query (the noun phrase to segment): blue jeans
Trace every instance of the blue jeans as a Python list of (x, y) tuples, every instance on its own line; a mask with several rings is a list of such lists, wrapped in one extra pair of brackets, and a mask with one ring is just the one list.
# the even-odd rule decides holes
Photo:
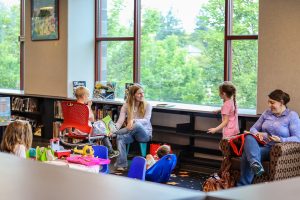
[(253, 136), (249, 135), (248, 134), (245, 138), (245, 142), (242, 156), (241, 161), (241, 170), (240, 179), (236, 186), (239, 186), (248, 185), (252, 183), (253, 180), (255, 175), (251, 169), (251, 165), (255, 162), (262, 166), (261, 162), (270, 159), (270, 155), (269, 155), (271, 148), (272, 147), (268, 145), (264, 146), (260, 146), (257, 141)]
[(151, 135), (147, 133), (145, 129), (142, 124), (138, 123), (134, 123), (133, 125), (133, 129), (131, 130), (126, 129), (128, 128), (123, 128), (116, 132), (117, 138), (117, 147), (120, 153), (115, 164), (116, 167), (127, 167), (128, 165), (127, 159), (126, 144), (129, 144), (135, 141), (135, 140), (139, 142), (147, 142), (151, 140)]
[(104, 136), (103, 140), (102, 138), (103, 145), (107, 147), (108, 148), (108, 152), (110, 153), (114, 152), (113, 151), (112, 145), (109, 139), (109, 137), (105, 136)]

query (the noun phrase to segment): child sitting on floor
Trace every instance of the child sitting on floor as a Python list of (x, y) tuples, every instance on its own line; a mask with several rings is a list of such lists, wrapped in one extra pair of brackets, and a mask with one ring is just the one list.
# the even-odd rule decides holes
[(1, 146), (1, 151), (14, 154), (15, 155), (19, 157), (26, 158), (26, 151), (31, 147), (32, 143), (32, 132), (31, 125), (26, 121), (21, 120), (17, 120), (13, 122), (12, 122), (6, 127), (5, 132), (2, 139)]
[(150, 154), (147, 155), (146, 158), (147, 163), (146, 168), (148, 169), (152, 166), (157, 162), (157, 160), (161, 159), (162, 157), (170, 153), (171, 149), (170, 151), (170, 146), (166, 145), (164, 145), (160, 146), (157, 150), (156, 155), (154, 157)]
[[(88, 88), (87, 88), (83, 86), (80, 86), (76, 88), (75, 92), (75, 96), (76, 98), (78, 103), (86, 104), (88, 108), (89, 112), (89, 125), (92, 126), (92, 122), (94, 122), (94, 115), (91, 108), (92, 103), (89, 99), (90, 92), (89, 92)], [(108, 148), (109, 156), (111, 158), (115, 157), (119, 155), (119, 151), (113, 150), (112, 145), (109, 139), (109, 137), (105, 136), (104, 137), (102, 140), (103, 144)], [(83, 134), (87, 134), (80, 132), (82, 131), (76, 130), (75, 133), (80, 135)]]

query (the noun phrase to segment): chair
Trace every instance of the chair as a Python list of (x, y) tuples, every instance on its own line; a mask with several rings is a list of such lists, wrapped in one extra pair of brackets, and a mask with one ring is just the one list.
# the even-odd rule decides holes
[[(93, 144), (93, 141), (97, 139), (101, 139), (104, 137), (102, 136), (91, 136), (92, 131), (92, 127), (89, 124), (89, 111), (87, 106), (83, 104), (75, 102), (66, 101), (62, 101), (61, 104), (64, 120), (59, 129), (60, 133), (59, 134), (60, 141), (64, 144), (68, 146), (77, 146), (81, 144), (76, 143), (76, 144), (66, 141), (65, 142), (65, 138), (77, 139), (82, 140), (88, 140), (88, 144)], [(82, 132), (87, 134), (85, 135), (79, 135), (71, 131), (69, 131), (73, 128), (74, 128), (81, 131)], [(64, 130), (68, 129), (68, 132), (64, 131)]]
[(138, 179), (143, 181), (145, 180), (146, 166), (146, 159), (140, 156), (137, 156), (133, 158), (128, 174), (128, 177), (131, 178)]
[[(145, 157), (146, 157), (147, 153), (147, 143), (145, 143), (139, 142), (140, 151), (142, 156)], [(127, 155), (128, 155), (130, 147), (130, 143), (128, 144), (127, 145)]]
[(176, 165), (177, 161), (176, 155), (174, 154), (167, 154), (169, 155), (165, 155), (146, 171), (146, 180), (159, 183), (164, 183), (169, 181), (170, 176)]
[[(278, 143), (274, 145), (271, 149), (270, 154), (270, 161), (265, 161), (262, 163), (265, 170), (265, 173), (261, 176), (254, 178), (253, 183), (257, 183), (274, 181), (279, 180), (290, 178), (300, 175), (300, 143), (292, 142), (286, 143)], [(236, 181), (238, 181), (240, 176), (240, 157), (236, 157), (232, 152), (231, 148), (227, 139), (222, 139), (220, 143), (220, 148), (224, 156), (228, 157), (231, 163), (231, 167), (230, 171)], [(225, 158), (224, 162), (229, 162)], [(221, 163), (224, 164), (226, 163)]]
[[(94, 157), (96, 157), (104, 159), (109, 159), (108, 156), (108, 148), (106, 146), (98, 145), (93, 145), (92, 147), (94, 151)], [(100, 172), (108, 174), (109, 172), (109, 166), (107, 163), (106, 165), (102, 165), (102, 170), (101, 168)]]

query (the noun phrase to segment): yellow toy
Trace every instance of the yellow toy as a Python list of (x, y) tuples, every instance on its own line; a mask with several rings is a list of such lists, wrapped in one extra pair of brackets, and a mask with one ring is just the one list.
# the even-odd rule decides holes
[(73, 152), (79, 154), (83, 155), (86, 156), (84, 155), (92, 156), (94, 155), (94, 151), (92, 147), (93, 146), (85, 145), (82, 147), (83, 146), (75, 147), (73, 151)]

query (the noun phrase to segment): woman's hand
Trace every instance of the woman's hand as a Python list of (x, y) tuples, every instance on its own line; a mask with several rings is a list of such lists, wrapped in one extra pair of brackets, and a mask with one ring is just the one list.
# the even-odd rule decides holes
[(279, 143), (281, 142), (281, 141), (280, 137), (273, 135), (271, 136), (269, 136), (269, 140)]
[(263, 132), (259, 132), (254, 135), (261, 141), (265, 140), (264, 139), (264, 133)]
[(133, 120), (128, 120), (126, 128), (129, 130), (132, 130), (133, 128)]
[(209, 128), (207, 132), (208, 133), (209, 133), (213, 134), (217, 132), (219, 130), (216, 128)]

